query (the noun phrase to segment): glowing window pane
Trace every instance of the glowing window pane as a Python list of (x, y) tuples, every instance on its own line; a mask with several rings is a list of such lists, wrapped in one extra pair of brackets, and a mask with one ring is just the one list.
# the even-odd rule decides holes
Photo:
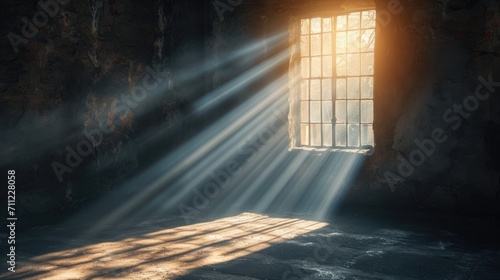
[(359, 101), (353, 101), (349, 100), (347, 106), (348, 123), (359, 123), (360, 119), (360, 108)]
[(370, 29), (366, 30), (362, 30), (361, 33), (361, 42), (360, 50), (363, 52), (374, 51), (375, 34), (375, 30), (373, 29)]
[(312, 57), (311, 60), (311, 77), (320, 77), (321, 75), (322, 70), (321, 63), (321, 57)]
[(332, 80), (330, 79), (323, 79), (322, 82), (322, 99), (325, 100), (331, 100), (332, 98)]
[(358, 12), (356, 13), (352, 13), (348, 15), (348, 28), (349, 30), (354, 29), (359, 29), (360, 27), (360, 13)]
[(301, 61), (301, 76), (304, 78), (308, 78), (310, 75), (310, 67), (309, 62), (310, 64), (310, 59), (308, 58), (302, 58)]
[(347, 98), (350, 99), (359, 99), (359, 79), (358, 77), (354, 77), (352, 78), (348, 78), (347, 81)]
[(309, 34), (310, 24), (310, 23), (309, 19), (302, 19), (301, 22), (301, 34)]
[(325, 33), (327, 34), (323, 34), (323, 53), (321, 54), (325, 55), (329, 55), (332, 54), (332, 37), (331, 33)]
[(347, 51), (347, 33), (345, 32), (337, 32), (336, 35), (336, 53), (346, 53)]
[(330, 32), (332, 27), (332, 19), (330, 18), (324, 18), (323, 21), (323, 32)]
[(333, 137), (332, 129), (332, 125), (330, 124), (323, 124), (322, 127), (323, 142), (323, 146), (332, 146), (332, 135)]
[(311, 33), (320, 33), (321, 31), (321, 18), (315, 18), (311, 19)]
[(345, 147), (347, 144), (347, 136), (346, 125), (344, 124), (339, 124), (335, 126), (335, 142), (336, 146), (341, 147)]
[(309, 40), (310, 40), (308, 35), (304, 36), (301, 36), (301, 56), (309, 56), (310, 54), (310, 44)]
[(348, 146), (351, 147), (356, 147), (360, 146), (360, 136), (359, 125), (357, 124), (349, 124), (348, 127)]
[(312, 49), (311, 50), (311, 55), (315, 56), (316, 55), (321, 55), (321, 34), (317, 34), (319, 35), (312, 35), (311, 38)]
[(301, 104), (301, 109), (300, 107), (301, 113), (301, 121), (304, 122), (309, 122), (309, 102), (307, 101), (302, 101)]
[(346, 30), (347, 26), (347, 16), (338, 16), (337, 19), (336, 30)]
[(321, 96), (321, 89), (320, 80), (318, 79), (312, 79), (310, 83), (311, 86), (310, 91), (310, 96), (311, 100), (320, 100)]
[(321, 142), (322, 138), (321, 133), (321, 124), (311, 124), (311, 145), (314, 146), (321, 146)]
[(375, 27), (376, 19), (375, 15), (376, 15), (375, 11), (373, 10), (369, 10), (371, 11), (363, 11), (361, 17), (361, 28), (366, 28)]
[(347, 67), (346, 59), (346, 55), (336, 55), (336, 72), (337, 76), (346, 76), (347, 72), (347, 70), (346, 65)]
[(300, 89), (301, 95), (301, 100), (308, 100), (309, 98), (309, 80), (302, 80), (301, 83), (301, 91)]
[(321, 102), (319, 101), (311, 101), (310, 104), (310, 122), (313, 123), (320, 123), (321, 121)]
[(374, 71), (374, 53), (372, 52), (368, 53), (362, 53), (361, 56), (361, 75), (373, 75)]
[(361, 62), (360, 61), (360, 54), (358, 53), (354, 54), (347, 54), (347, 75), (350, 76), (359, 76), (360, 74), (360, 66)]
[(346, 91), (347, 93), (346, 79), (337, 79), (336, 84), (336, 99), (346, 99), (347, 96)]
[(362, 125), (361, 126), (361, 145), (363, 146), (367, 145), (370, 146), (374, 146), (374, 140), (373, 127), (372, 125), (368, 125), (364, 124)]
[(333, 114), (332, 110), (333, 110), (331, 101), (323, 101), (322, 104), (322, 122), (325, 123), (331, 123), (333, 118)]
[(307, 124), (302, 124), (301, 127), (301, 144), (304, 145), (309, 145), (309, 125)]
[(323, 77), (331, 77), (332, 75), (332, 56), (324, 56), (323, 59), (323, 65), (322, 63), (323, 69)]
[(362, 77), (361, 80), (361, 98), (364, 99), (372, 99), (373, 97), (373, 77)]
[(336, 123), (345, 123), (347, 122), (346, 103), (347, 105), (346, 101), (340, 100), (336, 102), (335, 103), (335, 109), (336, 119)]
[(361, 103), (361, 123), (373, 123), (373, 101), (371, 100), (362, 100)]
[(347, 39), (347, 52), (350, 53), (359, 52), (360, 50), (360, 31), (348, 31), (347, 34), (348, 38)]

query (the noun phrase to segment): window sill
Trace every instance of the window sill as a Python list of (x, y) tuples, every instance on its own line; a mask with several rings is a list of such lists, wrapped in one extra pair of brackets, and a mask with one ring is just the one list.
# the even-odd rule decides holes
[(293, 147), (288, 150), (292, 151), (301, 151), (325, 153), (351, 153), (364, 155), (369, 156), (373, 154), (374, 148), (374, 147), (369, 146), (371, 147), (349, 148), (345, 148), (323, 147)]

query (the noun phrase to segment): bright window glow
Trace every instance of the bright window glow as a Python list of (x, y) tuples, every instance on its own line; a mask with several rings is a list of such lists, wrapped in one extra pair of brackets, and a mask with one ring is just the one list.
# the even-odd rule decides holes
[(303, 19), (301, 21), (300, 51), (301, 55), (300, 66), (301, 70), (300, 93), (300, 138), (301, 146), (328, 147), (365, 147), (374, 145), (373, 124), (373, 85), (374, 63), (375, 28), (376, 10), (370, 10), (331, 17)]

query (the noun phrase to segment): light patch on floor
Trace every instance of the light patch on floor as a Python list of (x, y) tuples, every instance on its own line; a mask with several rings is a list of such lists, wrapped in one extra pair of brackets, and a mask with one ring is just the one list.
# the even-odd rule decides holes
[(167, 229), (140, 236), (129, 236), (120, 241), (97, 243), (73, 249), (46, 254), (24, 261), (16, 272), (17, 276), (24, 275), (23, 279), (118, 279), (167, 279), (184, 274), (199, 267), (226, 262), (249, 255), (267, 248), (274, 244), (283, 242), (324, 227), (328, 224), (296, 219), (274, 218), (268, 216), (250, 213), (244, 213), (236, 216), (219, 219), (214, 221)]

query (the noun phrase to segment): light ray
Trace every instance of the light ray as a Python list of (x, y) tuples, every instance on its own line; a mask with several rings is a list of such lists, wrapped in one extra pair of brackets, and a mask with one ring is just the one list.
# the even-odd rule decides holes
[[(285, 92), (286, 88), (286, 81), (284, 77), (275, 81), (248, 101), (236, 108), (229, 114), (181, 147), (172, 154), (161, 160), (155, 166), (125, 185), (122, 191), (141, 185), (141, 192), (124, 203), (119, 207), (96, 223), (93, 229), (89, 230), (89, 233), (96, 231), (101, 227), (124, 218), (129, 213), (134, 212), (134, 209), (148, 209), (143, 207), (148, 204), (150, 209), (156, 206), (148, 200), (167, 190), (163, 196), (165, 200), (160, 202), (164, 205), (175, 205), (180, 203), (186, 196), (190, 194), (192, 189), (207, 177), (203, 170), (209, 170), (213, 159), (218, 156), (222, 157), (216, 163), (222, 163), (230, 154), (224, 155), (224, 149), (216, 148), (228, 144), (227, 140), (236, 137), (241, 139), (251, 131), (261, 125), (266, 118), (278, 109), (274, 104), (278, 100), (283, 100), (277, 104), (281, 105), (286, 98)], [(192, 181), (184, 185), (182, 179)], [(180, 180), (181, 184), (176, 184), (175, 180)], [(198, 176), (201, 171), (202, 176)]]

